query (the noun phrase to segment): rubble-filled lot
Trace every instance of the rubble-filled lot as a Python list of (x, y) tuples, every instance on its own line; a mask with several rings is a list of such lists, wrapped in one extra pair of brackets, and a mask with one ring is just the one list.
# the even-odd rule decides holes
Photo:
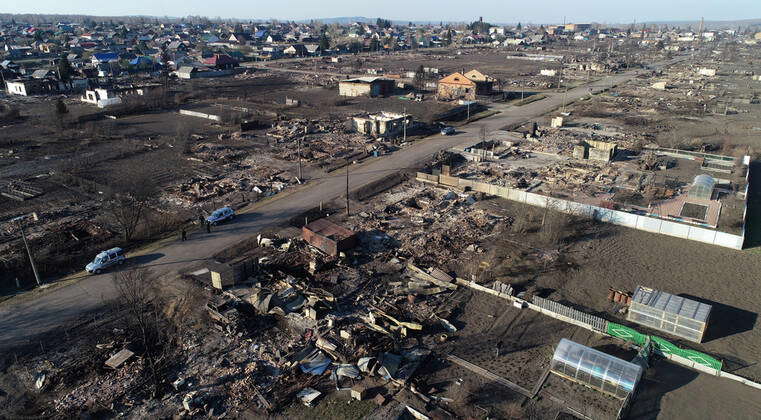
[[(662, 72), (644, 72), (633, 81), (604, 93), (561, 108), (560, 112), (538, 120), (538, 129), (534, 130), (531, 123), (512, 131), (490, 133), (468, 148), (458, 151), (473, 163), (452, 168), (452, 175), (530, 191), (594, 205), (706, 226), (738, 236), (743, 229), (747, 167), (742, 163), (746, 156), (756, 157), (759, 144), (753, 136), (754, 119), (761, 111), (758, 107), (748, 69), (737, 69), (738, 65), (710, 58), (699, 65), (688, 59)], [(696, 176), (706, 173), (717, 182), (717, 189), (710, 200), (694, 200), (689, 193)], [(715, 77), (697, 74), (700, 66), (714, 66), (720, 70)], [(598, 144), (617, 148), (607, 157), (600, 159)], [(657, 80), (666, 80), (666, 90), (655, 88)], [(751, 92), (738, 88), (743, 82), (751, 86)], [(728, 161), (723, 165), (714, 165), (717, 159)], [(675, 155), (666, 149), (678, 149)]]
[[(447, 73), (472, 66), (505, 82), (497, 90), (539, 90), (552, 85), (553, 78), (537, 74), (542, 68), (558, 64), (530, 59), (534, 54), (563, 55), (570, 80), (576, 64), (592, 59), (587, 53), (517, 51), (465, 48), (400, 54), (345, 57), (336, 64), (327, 58), (270, 64), (276, 67), (293, 68), (302, 72), (286, 72), (256, 67), (224, 79), (170, 80), (168, 93), (103, 110), (81, 102), (79, 96), (37, 97), (2, 96), (3, 116), (0, 132), (0, 190), (24, 199), (0, 197), (0, 223), (22, 216), (37, 219), (28, 226), (32, 244), (46, 256), (57, 248), (71, 250), (68, 263), (43, 257), (39, 262), (43, 277), (56, 276), (73, 270), (101, 249), (115, 245), (127, 247), (134, 241), (150, 240), (182, 228), (185, 223), (224, 205), (240, 206), (270, 196), (301, 182), (303, 178), (318, 178), (352, 161), (395, 152), (401, 139), (369, 139), (351, 132), (350, 117), (381, 112), (407, 113), (417, 121), (407, 132), (410, 141), (438, 131), (437, 121), (465, 119), (466, 109), (453, 110), (455, 105), (437, 102), (431, 91), (419, 101), (405, 95), (411, 88), (400, 89), (398, 94), (379, 98), (339, 97), (337, 83), (349, 69), (354, 73), (385, 67), (382, 73), (412, 71), (421, 66), (439, 69), (439, 73), (431, 73), (433, 81)], [(115, 180), (129, 178), (131, 169), (142, 173), (158, 191), (159, 202), (129, 240), (117, 241), (123, 228), (103, 210), (109, 192), (116, 190)], [(22, 264), (18, 227), (10, 224), (1, 238), (4, 270), (19, 278), (22, 288), (32, 284), (32, 272)], [(60, 239), (48, 239), (49, 234), (72, 214), (84, 215), (106, 234), (81, 241), (77, 232)], [(200, 111), (218, 117), (219, 121), (178, 114), (180, 110)], [(19, 185), (41, 192), (31, 197), (18, 195)], [(62, 98), (67, 112), (56, 113), (57, 99)], [(7, 290), (16, 290), (15, 281), (2, 286)]]
[[(621, 310), (606, 299), (610, 288), (627, 291), (641, 285), (707, 301), (715, 308), (704, 344), (688, 344), (722, 360), (727, 370), (758, 381), (761, 376), (754, 363), (761, 343), (756, 325), (754, 255), (593, 222), (466, 191), (448, 191), (412, 181), (351, 207), (350, 216), (335, 202), (293, 220), (293, 227), (265, 232), (206, 261), (190, 263), (177, 278), (156, 279), (139, 271), (123, 271), (116, 280), (122, 288), (118, 299), (99, 312), (28, 347), (9, 351), (0, 362), (0, 417), (76, 417), (86, 413), (104, 417), (155, 417), (392, 418), (417, 412), (436, 418), (565, 418), (569, 416), (615, 419), (622, 402), (554, 375), (545, 376), (554, 348), (563, 337), (630, 361), (637, 349), (466, 287), (467, 280), (489, 288), (496, 280), (529, 301), (536, 295), (569, 304), (622, 323)], [(2, 155), (3, 173), (17, 182), (1, 184), (9, 194), (43, 194), (21, 201), (2, 201), (5, 218), (36, 212), (26, 229), (35, 250), (47, 244), (69, 263), (86, 250), (120, 242), (113, 220), (97, 216), (105, 187), (136, 166), (156, 182), (167, 213), (151, 213), (155, 231), (177, 228), (168, 212), (185, 222), (224, 204), (247, 203), (298, 185), (298, 155), (307, 178), (318, 177), (348, 161), (395, 150), (396, 142), (363, 138), (347, 131), (346, 117), (362, 111), (388, 110), (400, 104), (422, 120), (446, 109), (430, 102), (415, 103), (394, 98), (337, 100), (332, 74), (278, 76), (259, 70), (227, 79), (194, 81), (185, 86), (204, 93), (186, 97), (186, 104), (225, 116), (220, 123), (163, 110), (68, 128), (60, 139), (49, 143), (13, 136), (13, 152)], [(737, 114), (718, 115), (716, 110), (736, 93), (721, 93), (719, 103), (700, 92), (716, 92), (709, 81), (673, 76), (674, 89), (652, 95), (653, 76), (568, 107), (563, 128), (541, 120), (538, 134), (526, 139), (527, 128), (494, 134), (478, 147), (499, 156), (498, 162), (466, 162), (461, 153), (441, 154), (433, 167), (450, 164), (453, 174), (597, 204), (605, 200), (635, 210), (655, 199), (670, 199), (700, 169), (691, 161), (672, 166), (670, 157), (647, 155), (645, 144), (730, 154), (755, 153), (752, 134), (736, 142), (721, 141), (728, 134), (753, 129), (754, 104), (743, 104)], [(752, 417), (759, 411), (755, 390), (654, 359), (631, 409), (631, 417), (719, 416)], [(420, 65), (471, 60), (499, 76), (518, 72), (537, 88), (548, 82), (532, 73), (548, 64), (525, 60), (501, 73), (503, 59), (474, 50), (452, 56), (420, 55)], [(331, 222), (356, 234), (334, 253), (324, 251), (335, 236), (307, 242), (301, 236), (302, 224), (328, 214)], [(573, 159), (574, 145), (591, 140), (617, 143), (624, 153), (611, 164)], [(0, 236), (18, 260), (23, 258), (14, 226)], [(62, 168), (55, 151), (60, 145), (77, 161)], [(29, 117), (15, 127), (33, 131), (41, 120)], [(738, 207), (727, 201), (721, 215), (736, 219)], [(253, 130), (241, 130), (240, 121), (251, 118), (261, 123)], [(44, 199), (58, 207), (55, 211), (39, 209)], [(740, 190), (744, 172), (730, 174)], [(397, 72), (393, 55), (383, 65)], [(737, 228), (732, 219), (718, 226)], [(725, 122), (724, 131), (707, 128)], [(285, 97), (300, 103), (285, 105)]]
[[(303, 241), (295, 227), (270, 231), (215, 256), (216, 263), (199, 262), (187, 267), (180, 279), (164, 279), (144, 295), (122, 294), (106, 315), (100, 315), (28, 349), (9, 352), (3, 370), (4, 408), (12, 414), (72, 416), (97, 410), (105, 416), (158, 417), (177, 415), (231, 416), (237, 413), (285, 418), (386, 418), (412, 408), (427, 415), (554, 418), (560, 412), (575, 412), (595, 418), (614, 418), (623, 402), (545, 372), (559, 338), (567, 338), (628, 360), (636, 353), (623, 344), (526, 309), (512, 308), (505, 300), (464, 287), (455, 278), (472, 280), (487, 286), (497, 279), (528, 299), (535, 295), (583, 306), (605, 313), (608, 287), (629, 288), (629, 283), (611, 283), (607, 273), (622, 271), (612, 277), (654, 287), (705, 294), (705, 288), (691, 280), (692, 288), (644, 278), (644, 272), (658, 273), (637, 262), (640, 252), (619, 245), (648, 243), (654, 254), (675, 255), (658, 247), (660, 237), (577, 219), (475, 194), (448, 191), (410, 181), (357, 205), (348, 217), (328, 203), (323, 210), (333, 222), (357, 232), (357, 245), (330, 256)], [(697, 380), (694, 371), (673, 371), (666, 362), (657, 362), (649, 371), (631, 412), (672, 413), (695, 397), (693, 386), (688, 397), (680, 389)], [(145, 299), (147, 312), (166, 326), (151, 347), (141, 341), (140, 329), (126, 321), (138, 315), (129, 309), (134, 299)], [(752, 358), (752, 330), (709, 340), (703, 349), (715, 355), (720, 347), (733, 354), (735, 364), (742, 357)], [(124, 364), (108, 369), (103, 363), (124, 348), (134, 353)], [(537, 396), (532, 399), (477, 372), (484, 370)], [(682, 262), (703, 271), (693, 259), (708, 257), (686, 246)], [(752, 413), (752, 402), (738, 401), (731, 410), (736, 413)], [(720, 259), (738, 267), (744, 265), (726, 251)], [(737, 319), (719, 310), (717, 325)], [(714, 247), (696, 245), (703, 252), (722, 251)], [(704, 390), (704, 398), (710, 399), (713, 391)], [(748, 376), (753, 367), (738, 370)], [(502, 341), (498, 357), (495, 342)], [(74, 355), (91, 354), (86, 360)]]
[[(102, 117), (110, 112), (84, 105), (74, 96), (64, 99), (68, 112), (59, 119), (54, 111), (56, 98), (34, 97), (7, 97), (2, 102), (19, 111), (19, 117), (0, 127), (0, 202), (0, 220), (3, 224), (0, 245), (4, 271), (10, 274), (2, 289), (16, 289), (16, 276), (23, 288), (34, 280), (31, 271), (24, 263), (18, 225), (7, 222), (21, 216), (26, 218), (28, 239), (39, 254), (38, 264), (43, 277), (62, 274), (78, 267), (103, 248), (128, 245), (129, 241), (118, 242), (121, 226), (104, 208), (108, 194), (136, 172), (157, 191), (151, 215), (143, 220), (133, 239), (150, 239), (224, 205), (240, 205), (271, 196), (302, 181), (296, 177), (316, 178), (349, 162), (396, 150), (393, 141), (378, 141), (353, 134), (348, 123), (348, 115), (357, 114), (361, 108), (341, 105), (335, 108), (344, 111), (325, 116), (325, 106), (333, 106), (338, 97), (336, 89), (305, 85), (308, 91), (318, 91), (316, 104), (300, 99), (304, 106), (286, 110), (264, 97), (279, 98), (278, 82), (295, 92), (303, 88), (300, 81), (268, 75), (259, 84), (256, 79), (231, 79), (227, 82), (211, 81), (206, 84), (172, 84), (171, 98), (196, 106), (201, 105), (225, 118), (215, 121), (178, 114), (176, 109), (128, 112), (113, 119)], [(411, 113), (423, 110), (434, 112), (436, 108), (410, 103)], [(240, 123), (244, 117), (257, 122), (254, 128), (242, 130)], [(54, 256), (62, 249), (67, 249), (67, 262)], [(247, 102), (240, 95), (249, 88), (252, 102)], [(298, 168), (300, 145), (303, 168)], [(226, 91), (224, 83), (231, 83), (235, 86)], [(192, 88), (196, 97), (184, 95)], [(262, 112), (239, 111), (256, 108)], [(410, 140), (417, 134), (411, 127)], [(304, 119), (305, 114), (321, 117)]]
[[(207, 291), (215, 276), (208, 271), (194, 269), (179, 283), (163, 282), (157, 303), (165, 323), (177, 323), (175, 336), (160, 337), (163, 344), (173, 348), (165, 357), (155, 395), (162, 396), (159, 402), (137, 391), (153, 374), (153, 351), (165, 350), (144, 347), (117, 315), (70, 331), (59, 344), (71, 350), (52, 361), (46, 353), (12, 360), (7, 375), (30, 389), (47, 359), (45, 398), (35, 400), (33, 408), (41, 413), (54, 408), (61, 413), (74, 413), (98, 406), (106, 412), (124, 412), (134, 416), (169, 415), (173, 412), (197, 413), (202, 410), (219, 414), (246, 409), (277, 412), (290, 405), (297, 393), (307, 387), (332, 394), (330, 382), (338, 380), (343, 388), (362, 383), (359, 375), (379, 381), (371, 398), (378, 394), (390, 401), (414, 390), (405, 404), (418, 405), (430, 388), (416, 377), (416, 371), (426, 364), (447, 326), (442, 320), (451, 310), (440, 311), (455, 285), (442, 280), (431, 283), (418, 267), (441, 266), (438, 276), (447, 277), (458, 255), (484, 253), (479, 243), (511, 226), (512, 217), (476, 208), (476, 198), (408, 185), (381, 195), (348, 219), (339, 218), (335, 221), (360, 231), (358, 247), (332, 258), (288, 237), (258, 239), (259, 246), (218, 257), (222, 265), (248, 260), (257, 267), (248, 280), (221, 294)], [(123, 347), (138, 355), (113, 371), (99, 365)], [(93, 347), (97, 350), (84, 367), (62, 364), (73, 353)], [(442, 245), (437, 251), (424, 245), (426, 233), (436, 232)], [(95, 387), (113, 387), (112, 391), (90, 399), (84, 396)], [(34, 369), (32, 377), (22, 375), (19, 370)], [(331, 380), (325, 370), (339, 374)]]
[[(276, 194), (308, 179), (316, 179), (351, 162), (397, 151), (401, 138), (375, 139), (356, 134), (350, 124), (351, 117), (381, 111), (406, 112), (419, 122), (408, 127), (408, 142), (437, 130), (431, 123), (453, 107), (430, 100), (421, 103), (392, 97), (384, 98), (339, 98), (335, 78), (253, 70), (228, 78), (171, 82), (166, 106), (142, 107), (138, 104), (103, 110), (81, 103), (78, 96), (62, 97), (67, 113), (55, 113), (57, 97), (1, 97), (4, 107), (12, 117), (0, 127), (0, 194), (0, 221), (3, 225), (0, 241), (3, 269), (11, 275), (3, 290), (17, 290), (16, 276), (22, 288), (32, 284), (32, 272), (24, 263), (18, 224), (6, 222), (25, 216), (30, 243), (40, 254), (38, 263), (43, 277), (58, 276), (79, 267), (97, 252), (110, 246), (127, 246), (170, 233), (224, 205), (241, 206)], [(110, 192), (118, 193), (123, 180), (132, 178), (136, 171), (155, 191), (152, 209), (128, 240), (119, 241), (123, 228), (105, 209)], [(99, 234), (82, 239), (81, 226), (61, 232), (58, 226), (70, 226), (73, 219), (95, 225)], [(214, 115), (217, 121), (177, 113), (180, 109)], [(52, 258), (57, 249), (67, 249), (68, 262)]]

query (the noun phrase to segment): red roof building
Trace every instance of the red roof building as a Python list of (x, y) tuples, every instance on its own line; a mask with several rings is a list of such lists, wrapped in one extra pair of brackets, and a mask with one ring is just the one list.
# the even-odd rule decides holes
[(214, 56), (203, 60), (203, 62), (205, 65), (219, 69), (229, 69), (234, 68), (238, 66), (238, 61), (226, 54), (215, 54)]

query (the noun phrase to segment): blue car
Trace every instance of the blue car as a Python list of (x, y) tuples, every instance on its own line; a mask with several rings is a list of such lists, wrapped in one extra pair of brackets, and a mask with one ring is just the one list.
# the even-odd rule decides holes
[(233, 219), (235, 216), (235, 212), (229, 207), (224, 207), (214, 211), (211, 215), (206, 218), (207, 223), (212, 225), (216, 225), (225, 221)]

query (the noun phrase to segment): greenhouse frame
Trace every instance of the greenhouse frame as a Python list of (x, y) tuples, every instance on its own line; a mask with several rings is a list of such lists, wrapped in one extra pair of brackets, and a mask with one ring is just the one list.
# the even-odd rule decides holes
[(566, 339), (561, 339), (555, 350), (550, 366), (551, 372), (565, 378), (589, 387), (619, 399), (625, 399), (633, 393), (642, 375), (642, 367), (638, 365)]
[(695, 176), (691, 187), (688, 192), (688, 197), (703, 200), (711, 200), (713, 195), (713, 191), (716, 183), (715, 179), (709, 175), (703, 174)]
[(697, 343), (702, 341), (712, 307), (710, 305), (638, 285), (634, 293), (626, 320), (642, 325)]

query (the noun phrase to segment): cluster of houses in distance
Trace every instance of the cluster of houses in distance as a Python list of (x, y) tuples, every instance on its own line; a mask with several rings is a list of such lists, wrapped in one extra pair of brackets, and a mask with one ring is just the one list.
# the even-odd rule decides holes
[[(680, 42), (687, 44), (698, 39), (712, 40), (741, 37), (747, 43), (761, 42), (761, 34), (737, 30), (705, 31), (654, 25), (611, 27), (596, 24), (528, 25), (495, 26), (478, 19), (470, 24), (395, 24), (385, 19), (344, 24), (280, 22), (237, 22), (214, 21), (204, 18), (188, 18), (166, 22), (145, 18), (98, 22), (86, 17), (80, 22), (20, 22), (8, 17), (0, 22), (0, 74), (6, 93), (23, 96), (88, 91), (83, 100), (96, 104), (108, 104), (111, 98), (98, 91), (119, 77), (140, 74), (158, 77), (163, 73), (185, 79), (232, 75), (242, 62), (301, 57), (396, 51), (446, 47), (450, 45), (479, 45), (510, 49), (537, 48), (548, 42), (570, 40), (596, 40), (637, 39), (643, 46), (664, 45), (668, 49), (680, 51)], [(470, 97), (489, 87), (492, 81), (482, 74), (454, 74), (444, 80), (453, 89), (444, 96)]]

